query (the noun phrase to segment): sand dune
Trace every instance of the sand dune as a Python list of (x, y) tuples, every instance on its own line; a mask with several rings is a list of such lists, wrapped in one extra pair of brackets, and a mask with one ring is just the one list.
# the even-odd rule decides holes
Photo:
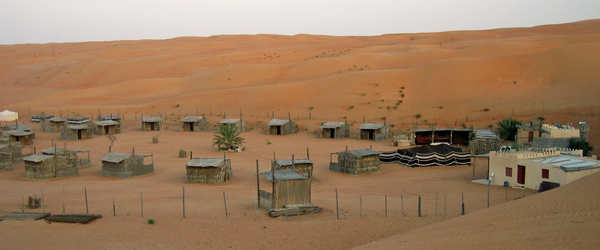
[[(466, 127), (487, 128), (502, 119), (510, 117), (524, 121), (544, 116), (546, 122), (569, 122), (588, 121), (591, 125), (590, 141), (600, 153), (600, 73), (600, 20), (525, 28), (386, 35), (369, 37), (342, 37), (307, 35), (232, 35), (151, 40), (0, 46), (0, 108), (19, 111), (23, 121), (42, 111), (64, 116), (77, 113), (88, 115), (119, 113), (125, 117), (124, 128), (115, 145), (117, 151), (149, 152), (155, 155), (156, 173), (125, 180), (101, 177), (99, 159), (107, 150), (109, 142), (103, 137), (68, 143), (72, 147), (90, 150), (93, 166), (82, 170), (79, 177), (45, 181), (33, 181), (23, 178), (23, 165), (0, 173), (0, 187), (7, 192), (0, 197), (0, 214), (20, 210), (22, 196), (37, 193), (43, 187), (48, 197), (48, 211), (61, 212), (62, 187), (67, 189), (66, 204), (73, 211), (82, 212), (81, 190), (87, 186), (92, 194), (94, 211), (106, 217), (87, 226), (37, 222), (0, 221), (0, 236), (10, 249), (47, 248), (106, 249), (148, 249), (230, 248), (347, 249), (398, 234), (394, 238), (363, 247), (368, 248), (419, 248), (422, 241), (427, 241), (429, 248), (488, 248), (489, 237), (480, 233), (489, 230), (499, 248), (539, 248), (548, 246), (590, 248), (597, 242), (589, 233), (597, 231), (596, 200), (585, 201), (584, 194), (596, 194), (595, 176), (547, 193), (537, 195), (506, 203), (503, 188), (498, 189), (491, 209), (485, 209), (486, 187), (470, 183), (471, 169), (467, 167), (412, 169), (395, 165), (384, 165), (380, 174), (350, 177), (327, 170), (331, 152), (352, 148), (394, 149), (389, 142), (356, 141), (356, 128), (364, 121), (390, 123), (394, 130), (410, 129), (416, 122), (436, 123), (438, 127)], [(275, 151), (280, 156), (303, 155), (308, 146), (316, 164), (313, 203), (326, 209), (323, 214), (282, 220), (268, 219), (263, 210), (255, 220), (251, 190), (255, 183), (255, 160), (265, 169)], [(200, 133), (178, 133), (178, 121), (187, 114), (207, 115), (211, 128), (223, 117), (236, 118), (242, 113), (251, 130), (245, 134), (247, 151), (229, 156), (234, 160), (234, 177), (230, 183), (217, 185), (185, 185), (185, 159), (175, 157), (180, 148), (202, 156), (219, 157), (223, 154), (211, 147), (212, 131)], [(315, 134), (322, 122), (344, 120), (352, 124), (351, 138), (342, 140), (319, 140)], [(274, 115), (277, 119), (291, 117), (297, 120), (299, 134), (282, 137), (265, 135), (265, 125)], [(140, 132), (138, 119), (142, 116), (163, 116), (168, 126), (158, 145), (149, 142), (158, 132)], [(418, 219), (413, 208), (406, 217), (398, 210), (401, 194), (414, 204), (417, 196), (427, 197), (429, 215)], [(138, 213), (138, 192), (147, 193), (149, 202), (147, 213), (160, 222), (153, 228)], [(189, 218), (182, 219), (179, 209), (173, 210), (173, 203), (179, 204), (183, 184), (191, 191)], [(36, 142), (38, 149), (64, 143), (56, 134), (38, 132)], [(433, 197), (447, 193), (450, 213), (444, 216), (433, 210)], [(343, 194), (343, 219), (335, 219), (335, 188)], [(395, 208), (388, 218), (382, 214), (381, 200), (387, 194)], [(221, 203), (224, 190), (232, 200), (230, 217), (224, 217)], [(459, 197), (463, 192), (469, 205), (466, 216), (458, 218)], [(364, 197), (370, 204), (364, 217), (359, 216), (358, 197)], [(112, 198), (121, 199), (120, 216), (112, 216)], [(69, 237), (46, 237), (58, 229)], [(513, 199), (522, 195), (521, 190), (510, 189), (509, 194)], [(557, 203), (551, 209), (545, 203)]]

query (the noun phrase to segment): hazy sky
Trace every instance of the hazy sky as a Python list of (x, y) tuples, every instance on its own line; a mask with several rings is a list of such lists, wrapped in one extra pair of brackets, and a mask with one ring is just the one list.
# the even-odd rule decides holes
[(100, 41), (149, 39), (166, 39), (184, 36), (206, 36), (226, 34), (276, 34), (293, 35), (301, 33), (331, 35), (377, 35), (395, 33), (407, 33), (504, 28), (509, 27), (527, 27), (546, 24), (553, 24), (600, 18), (600, 0), (396, 0), (302, 0), (167, 0), (104, 0), (98, 1), (76, 0), (0, 0), (0, 44)]

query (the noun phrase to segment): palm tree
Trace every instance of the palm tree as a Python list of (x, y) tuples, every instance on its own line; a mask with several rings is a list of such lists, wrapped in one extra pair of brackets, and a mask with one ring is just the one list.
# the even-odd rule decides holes
[(497, 130), (500, 137), (507, 140), (515, 140), (515, 136), (517, 132), (517, 125), (520, 125), (521, 123), (520, 121), (510, 118), (508, 118), (497, 122), (496, 125), (498, 126)]
[(238, 132), (236, 126), (229, 124), (223, 124), (217, 131), (218, 134), (215, 135), (213, 139), (213, 146), (217, 144), (220, 149), (222, 144), (226, 149), (231, 149), (233, 150), (241, 146), (244, 141), (244, 138), (240, 137), (241, 132)]

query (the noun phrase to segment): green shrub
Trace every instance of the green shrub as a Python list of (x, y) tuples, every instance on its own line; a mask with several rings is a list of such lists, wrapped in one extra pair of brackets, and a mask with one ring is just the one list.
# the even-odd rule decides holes
[(147, 223), (151, 225), (155, 224), (155, 220), (151, 218), (147, 220)]

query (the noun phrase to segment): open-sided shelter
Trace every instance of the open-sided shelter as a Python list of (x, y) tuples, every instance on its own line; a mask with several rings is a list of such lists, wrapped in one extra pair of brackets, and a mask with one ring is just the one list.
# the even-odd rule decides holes
[(225, 158), (192, 158), (186, 165), (186, 177), (188, 183), (223, 183), (230, 179), (234, 175), (231, 166), (231, 159)]
[(365, 139), (378, 141), (380, 140), (384, 140), (388, 138), (389, 130), (389, 125), (376, 123), (363, 123), (359, 128), (358, 127), (359, 131), (358, 139)]
[(220, 121), (219, 120), (218, 125), (221, 126), (227, 124), (234, 126), (235, 126), (238, 132), (245, 132), (246, 126), (246, 120), (234, 119), (224, 119)]
[[(67, 148), (51, 147), (53, 148), (48, 148), (40, 151), (41, 154), (46, 155), (56, 155), (68, 157), (77, 159), (76, 164), (77, 168), (87, 167), (91, 166), (90, 152), (88, 150), (72, 149)], [(83, 157), (79, 157), (82, 155), (87, 155)]]
[(440, 128), (433, 127), (429, 128), (416, 128), (413, 130), (414, 136), (414, 144), (419, 145), (434, 143), (440, 143), (457, 144), (468, 145), (469, 141), (470, 134), (472, 133), (472, 129), (468, 128)]
[(9, 130), (7, 131), (3, 131), (2, 133), (5, 138), (7, 138), (10, 143), (15, 144), (19, 144), (25, 146), (33, 145), (34, 143), (34, 133), (20, 130)]
[[(361, 149), (359, 150), (354, 150), (332, 153), (330, 155), (330, 170), (344, 173), (348, 173), (353, 175), (364, 174), (368, 173), (379, 172), (380, 164), (380, 152), (376, 151), (372, 149)], [(333, 154), (337, 155), (337, 162), (333, 162)]]
[(78, 176), (78, 170), (76, 165), (77, 159), (76, 154), (74, 158), (70, 155), (47, 155), (35, 154), (23, 158), (25, 165), (25, 178), (41, 179), (45, 179), (63, 177)]
[(117, 134), (121, 132), (121, 130), (120, 123), (112, 120), (106, 120), (102, 121), (94, 121), (93, 124), (93, 130), (95, 134), (100, 135), (106, 135)]
[(142, 131), (161, 131), (162, 120), (161, 117), (143, 117), (142, 120), (142, 128), (141, 126)]
[(41, 122), (41, 130), (45, 132), (52, 133), (57, 133), (61, 131), (64, 126), (66, 126), (66, 119), (61, 118), (57, 117), (52, 117), (54, 118), (46, 119), (42, 118)]
[(350, 136), (350, 125), (346, 122), (325, 122), (319, 127), (320, 131), (320, 137), (323, 138), (334, 138), (332, 139), (346, 138)]
[(296, 126), (295, 121), (294, 121), (290, 119), (285, 120), (279, 119), (273, 119), (267, 123), (268, 129), (266, 134), (285, 135), (292, 134), (296, 133)]
[(311, 203), (311, 182), (310, 178), (300, 175), (292, 169), (287, 169), (283, 170), (277, 170), (260, 173), (263, 176), (271, 183), (272, 189), (271, 193), (264, 190), (259, 190), (259, 206), (268, 210), (272, 209), (283, 208), (290, 205), (309, 204)]
[(202, 116), (186, 116), (185, 118), (181, 120), (182, 131), (193, 131), (191, 132), (206, 131), (208, 128), (208, 122), (206, 117)]
[[(153, 156), (150, 154), (124, 153), (114, 153), (112, 152), (107, 154), (100, 158), (100, 160), (102, 163), (102, 176), (117, 177), (128, 178), (141, 175), (149, 174), (154, 172)], [(151, 162), (145, 165), (144, 159), (150, 156)]]
[(313, 175), (313, 167), (314, 169), (313, 162), (309, 159), (285, 159), (281, 160), (276, 160), (272, 161), (272, 165), (273, 169), (277, 170), (292, 169), (301, 175), (312, 179)]
[(75, 114), (75, 115), (67, 117), (66, 119), (68, 125), (81, 125), (88, 124), (90, 120), (88, 116), (83, 115), (79, 114)]
[(406, 166), (415, 167), (441, 166), (460, 165), (467, 165), (471, 163), (471, 156), (470, 152), (463, 152), (462, 149), (445, 144), (439, 144), (435, 145), (426, 145), (405, 149), (399, 149), (395, 151), (387, 152), (382, 152), (380, 155), (380, 160), (385, 163), (396, 162)]
[(61, 133), (61, 139), (64, 140), (77, 140), (88, 139), (93, 137), (93, 131), (92, 127), (90, 127), (88, 123), (83, 125), (68, 125), (62, 128)]

